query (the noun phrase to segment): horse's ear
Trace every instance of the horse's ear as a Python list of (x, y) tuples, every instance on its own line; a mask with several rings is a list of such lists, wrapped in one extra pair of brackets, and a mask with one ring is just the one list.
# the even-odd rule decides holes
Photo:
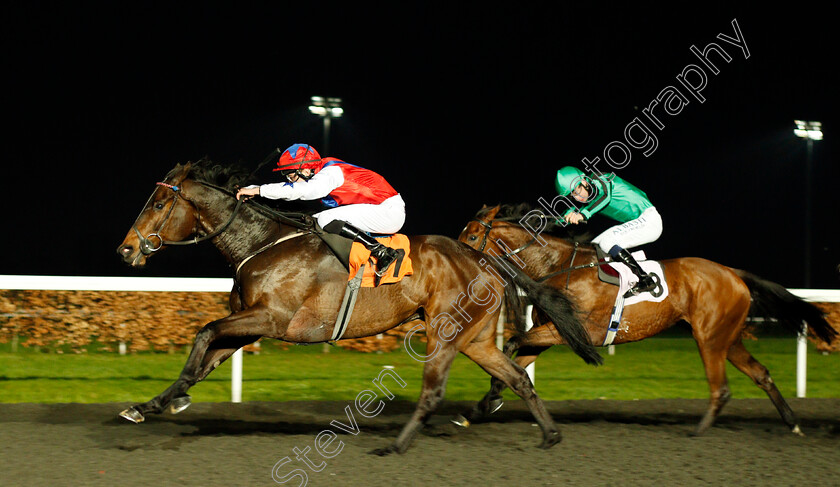
[(500, 209), (500, 205), (496, 205), (496, 206), (491, 208), (486, 214), (487, 220), (491, 220), (496, 217), (496, 216)]
[(481, 208), (482, 210), (487, 208), (488, 206), (485, 204), (483, 204)]
[(189, 172), (192, 166), (192, 162), (189, 161), (184, 164), (177, 163), (176, 165), (169, 173), (164, 180), (172, 184), (179, 185), (185, 179)]

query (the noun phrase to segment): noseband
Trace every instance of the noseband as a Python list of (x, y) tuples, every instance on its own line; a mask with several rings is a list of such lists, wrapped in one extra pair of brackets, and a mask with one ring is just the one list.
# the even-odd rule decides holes
[[(182, 194), (179, 186), (168, 184), (164, 182), (157, 182), (156, 185), (167, 188), (173, 191), (172, 203), (165, 216), (156, 230), (145, 237), (141, 234), (136, 225), (136, 219), (132, 228), (137, 235), (140, 243), (140, 250), (142, 254), (149, 255), (159, 250), (165, 245), (188, 245), (197, 244), (203, 241), (213, 238), (226, 230), (235, 218), (244, 199), (239, 199), (228, 221), (221, 227), (212, 233), (199, 237), (197, 234), (194, 239), (185, 241), (168, 241), (164, 240), (160, 233), (171, 215), (179, 197), (189, 202)], [(157, 245), (153, 242), (153, 238), (157, 240)], [(150, 197), (150, 201), (154, 195), (154, 192)]]

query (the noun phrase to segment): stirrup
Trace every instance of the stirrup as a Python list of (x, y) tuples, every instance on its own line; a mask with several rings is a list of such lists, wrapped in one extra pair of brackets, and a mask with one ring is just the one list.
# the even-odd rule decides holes
[[(384, 266), (380, 265), (381, 259), (377, 257), (376, 267), (374, 269), (374, 287), (378, 287), (382, 279), (387, 273), (389, 268), (398, 264), (399, 260), (405, 256), (405, 251), (402, 249), (395, 249), (388, 247), (383, 251), (386, 255), (394, 257)], [(399, 268), (395, 267), (395, 275)]]
[(374, 273), (377, 277), (383, 277), (386, 275), (387, 271), (393, 263), (394, 261), (389, 262), (387, 266), (382, 267), (379, 265), (379, 261), (377, 259), (377, 264)]
[[(379, 277), (383, 277), (394, 262), (398, 261), (405, 252), (401, 249), (397, 249), (386, 247), (381, 251), (382, 255), (376, 256), (376, 266), (373, 272)], [(381, 264), (384, 258), (391, 257), (386, 262), (385, 266)]]
[[(625, 299), (645, 293), (654, 291), (658, 288), (658, 283), (648, 273), (644, 277), (640, 278), (638, 282), (631, 287), (624, 295)], [(642, 282), (647, 278), (648, 282), (642, 287)]]
[(385, 276), (388, 270), (392, 264), (396, 261), (396, 257), (395, 257), (388, 262), (387, 261), (387, 265), (381, 265), (381, 259), (377, 258), (376, 266), (374, 270), (375, 275), (380, 278)]

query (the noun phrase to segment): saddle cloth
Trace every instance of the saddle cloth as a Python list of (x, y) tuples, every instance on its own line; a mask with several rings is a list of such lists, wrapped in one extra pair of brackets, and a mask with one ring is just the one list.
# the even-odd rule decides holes
[[(410, 257), (410, 243), (408, 237), (402, 234), (395, 234), (390, 236), (376, 237), (379, 242), (388, 247), (405, 250), (405, 256), (400, 260), (395, 261), (389, 268), (387, 273), (381, 277), (379, 285), (399, 282), (406, 276), (413, 274), (413, 269)], [(349, 281), (353, 278), (362, 264), (369, 263), (369, 265), (365, 265), (361, 287), (375, 287), (375, 258), (371, 257), (370, 251), (358, 242), (353, 242), (349, 258)]]
[[(655, 261), (647, 260), (644, 251), (640, 250), (632, 253), (632, 254), (644, 271), (650, 274), (655, 275), (655, 279), (659, 282), (660, 286), (653, 291), (639, 294), (625, 299), (624, 306), (646, 301), (655, 302), (662, 302), (669, 294), (667, 284), (661, 264)], [(631, 284), (636, 284), (637, 278), (633, 272), (623, 263), (611, 261), (608, 266), (618, 274), (619, 284), (618, 296), (622, 296), (632, 287)]]
[[(625, 293), (636, 283), (637, 277), (625, 264), (617, 262), (610, 262), (608, 266), (599, 266), (599, 275), (602, 273), (600, 269), (604, 268), (610, 276), (603, 276), (609, 278), (604, 281), (616, 285), (616, 277), (612, 277), (617, 274), (618, 292), (602, 346), (608, 346), (612, 344), (619, 330), (625, 306), (645, 301), (660, 302), (668, 296), (668, 290), (661, 264), (655, 261), (645, 261), (644, 251), (637, 251), (632, 254), (644, 271), (652, 275), (660, 285), (652, 291), (624, 298)], [(606, 256), (603, 260), (609, 260)]]

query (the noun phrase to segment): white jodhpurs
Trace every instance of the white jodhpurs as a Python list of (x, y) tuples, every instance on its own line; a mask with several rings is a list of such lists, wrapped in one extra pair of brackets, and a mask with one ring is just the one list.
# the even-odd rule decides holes
[(649, 207), (637, 218), (629, 221), (609, 228), (591, 241), (598, 245), (607, 254), (616, 245), (624, 249), (630, 249), (656, 240), (661, 236), (663, 228), (661, 217), (654, 207)]
[(362, 231), (377, 234), (393, 234), (398, 232), (404, 224), (406, 218), (404, 201), (398, 193), (377, 205), (371, 204), (350, 204), (328, 209), (315, 214), (319, 225), (323, 228), (333, 220), (340, 220), (346, 222)]

